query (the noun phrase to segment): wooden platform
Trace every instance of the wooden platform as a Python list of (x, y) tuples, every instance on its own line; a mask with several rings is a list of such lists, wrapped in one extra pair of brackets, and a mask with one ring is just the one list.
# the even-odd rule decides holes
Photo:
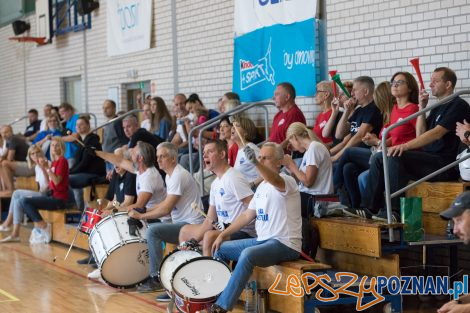
[(446, 231), (447, 221), (440, 218), (439, 213), (447, 209), (458, 195), (469, 188), (470, 188), (470, 182), (425, 182), (418, 185), (406, 192), (407, 197), (422, 197), (423, 221), (424, 228), (426, 234), (439, 235), (445, 235)]
[(382, 253), (382, 249), (381, 230), (390, 227), (402, 227), (402, 224), (395, 224), (389, 225), (385, 223), (367, 219), (348, 217), (336, 217), (330, 218), (311, 219), (318, 228), (320, 235), (320, 248), (351, 253), (373, 257), (381, 257)]
[[(43, 210), (39, 210), (41, 215), (46, 222), (51, 224), (52, 228), (52, 240), (56, 242), (65, 244), (69, 246), (72, 242), (76, 232), (76, 226), (72, 224), (66, 224), (67, 214), (81, 214), (81, 212), (74, 210), (59, 210), (55, 211)], [(78, 232), (77, 238), (74, 244), (74, 247), (79, 248), (86, 250), (89, 250), (88, 240), (88, 236), (83, 233)]]
[[(325, 270), (331, 268), (329, 265), (321, 263), (313, 263), (303, 260), (296, 260), (298, 261), (284, 262), (279, 265), (272, 266), (264, 268), (256, 267), (251, 278), (257, 281), (258, 289), (269, 289), (276, 280), (277, 275), (280, 274), (281, 278), (275, 290), (286, 290), (286, 283), (289, 275), (296, 275), (301, 281), (301, 275), (307, 271), (320, 270)], [(272, 294), (270, 292), (269, 297), (269, 309), (283, 313), (298, 312), (304, 312), (304, 297), (298, 297)], [(243, 293), (240, 299), (244, 299)]]

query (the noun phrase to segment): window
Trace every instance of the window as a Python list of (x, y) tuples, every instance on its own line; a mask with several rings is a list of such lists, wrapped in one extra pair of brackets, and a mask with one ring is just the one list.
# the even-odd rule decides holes
[(77, 113), (83, 112), (82, 101), (81, 79), (80, 75), (71, 77), (62, 78), (62, 89), (63, 93), (62, 102), (67, 102), (75, 107)]

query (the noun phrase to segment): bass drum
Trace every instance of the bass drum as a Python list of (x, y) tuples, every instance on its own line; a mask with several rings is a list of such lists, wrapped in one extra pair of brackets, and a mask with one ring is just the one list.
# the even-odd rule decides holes
[(149, 264), (148, 249), (145, 237), (147, 226), (144, 222), (144, 227), (136, 231), (136, 236), (129, 234), (129, 226), (127, 222), (128, 217), (127, 213), (123, 212), (108, 216), (100, 221), (91, 232), (89, 238), (89, 245), (95, 259), (100, 270), (103, 280), (111, 286), (118, 288), (132, 288), (146, 280), (149, 276)]

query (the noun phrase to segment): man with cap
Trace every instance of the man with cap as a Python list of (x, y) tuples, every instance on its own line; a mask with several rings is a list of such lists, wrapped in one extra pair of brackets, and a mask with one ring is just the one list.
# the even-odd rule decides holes
[[(466, 191), (457, 196), (457, 197), (448, 209), (440, 214), (442, 218), (448, 220), (452, 219), (454, 223), (453, 233), (465, 242), (463, 244), (470, 244), (470, 191)], [(453, 300), (443, 305), (438, 311), (438, 313), (470, 312), (470, 295), (463, 295), (457, 300)]]

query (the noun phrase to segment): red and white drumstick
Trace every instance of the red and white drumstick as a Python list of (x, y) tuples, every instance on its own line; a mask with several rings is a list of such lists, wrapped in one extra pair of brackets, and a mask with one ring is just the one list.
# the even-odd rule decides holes
[(191, 208), (196, 211), (197, 211), (211, 222), (212, 225), (216, 230), (223, 231), (225, 228), (224, 224), (218, 221), (213, 221), (215, 220), (210, 219), (204, 211), (200, 209), (199, 205), (195, 202), (194, 201), (191, 205)]

